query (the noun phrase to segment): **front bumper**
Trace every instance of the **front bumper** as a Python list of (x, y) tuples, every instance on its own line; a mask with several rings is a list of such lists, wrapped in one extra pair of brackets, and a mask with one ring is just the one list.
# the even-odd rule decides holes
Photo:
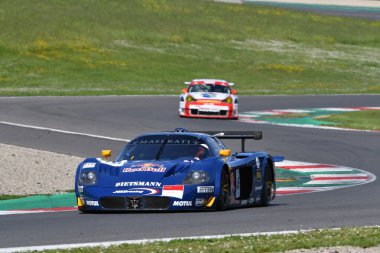
[(184, 193), (182, 198), (156, 195), (137, 195), (113, 194), (115, 189), (94, 187), (85, 188), (83, 193), (77, 194), (78, 209), (82, 211), (145, 211), (154, 210), (158, 211), (173, 210), (198, 210), (214, 208), (216, 197), (213, 193), (197, 193), (197, 186), (185, 186), (184, 188)]
[(189, 104), (185, 104), (181, 105), (179, 110), (180, 116), (184, 117), (203, 118), (222, 118), (237, 119), (238, 117), (238, 111), (237, 106), (232, 104), (220, 105), (209, 105)]

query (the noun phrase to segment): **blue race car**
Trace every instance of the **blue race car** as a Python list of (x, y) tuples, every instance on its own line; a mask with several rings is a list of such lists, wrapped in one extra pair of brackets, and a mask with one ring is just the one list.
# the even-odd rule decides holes
[[(75, 190), (78, 208), (81, 212), (106, 211), (178, 210), (202, 210), (209, 209), (224, 210), (228, 208), (232, 208), (257, 205), (266, 206), (275, 198), (276, 187), (274, 159), (280, 161), (282, 157), (272, 158), (267, 152), (244, 152), (245, 139), (262, 139), (262, 133), (258, 131), (249, 132), (245, 131), (211, 132), (189, 132), (183, 129), (176, 129), (176, 131), (144, 134), (129, 142), (113, 162), (106, 160), (111, 154), (111, 150), (102, 150), (103, 159), (97, 158), (86, 158), (77, 168), (75, 183)], [(242, 139), (242, 152), (233, 154), (219, 139)]]

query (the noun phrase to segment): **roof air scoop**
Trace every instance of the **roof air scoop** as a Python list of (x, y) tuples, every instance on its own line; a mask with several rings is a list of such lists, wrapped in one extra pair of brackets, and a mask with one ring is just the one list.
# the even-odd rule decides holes
[(188, 132), (188, 130), (184, 128), (176, 128), (175, 127), (174, 132)]

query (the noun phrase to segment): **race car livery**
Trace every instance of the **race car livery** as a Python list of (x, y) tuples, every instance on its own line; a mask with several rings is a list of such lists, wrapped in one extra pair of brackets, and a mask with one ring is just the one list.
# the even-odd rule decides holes
[(76, 172), (75, 187), (78, 209), (83, 212), (102, 211), (132, 211), (155, 210), (195, 210), (212, 209), (223, 210), (236, 207), (257, 205), (266, 206), (275, 198), (276, 187), (275, 180), (274, 162), (282, 158), (272, 158), (267, 152), (246, 152), (242, 144), (242, 152), (233, 154), (219, 139), (241, 139), (243, 144), (246, 139), (261, 139), (261, 132), (211, 132), (205, 133), (181, 131), (150, 133), (139, 136), (128, 143), (114, 161), (107, 161), (112, 152), (108, 150), (101, 151), (104, 158), (88, 158), (79, 164)]
[(187, 88), (183, 89), (180, 98), (179, 111), (180, 117), (209, 118), (215, 118), (238, 119), (238, 98), (236, 95), (236, 90), (230, 88), (230, 86), (235, 85), (224, 80), (209, 79), (195, 79), (190, 82), (185, 82), (188, 86)]

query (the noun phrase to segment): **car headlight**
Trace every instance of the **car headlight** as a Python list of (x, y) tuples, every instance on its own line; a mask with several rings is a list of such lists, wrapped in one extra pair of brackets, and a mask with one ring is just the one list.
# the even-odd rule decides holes
[(191, 95), (188, 95), (186, 98), (187, 103), (188, 102), (191, 102), (195, 100)]
[(92, 185), (96, 183), (96, 173), (93, 171), (82, 171), (80, 175), (79, 182), (80, 184), (85, 185)]
[(209, 179), (208, 173), (205, 171), (190, 171), (188, 175), (186, 176), (184, 180), (184, 184), (198, 184), (207, 182)]
[(230, 97), (228, 97), (223, 101), (230, 104), (233, 102), (233, 99)]

